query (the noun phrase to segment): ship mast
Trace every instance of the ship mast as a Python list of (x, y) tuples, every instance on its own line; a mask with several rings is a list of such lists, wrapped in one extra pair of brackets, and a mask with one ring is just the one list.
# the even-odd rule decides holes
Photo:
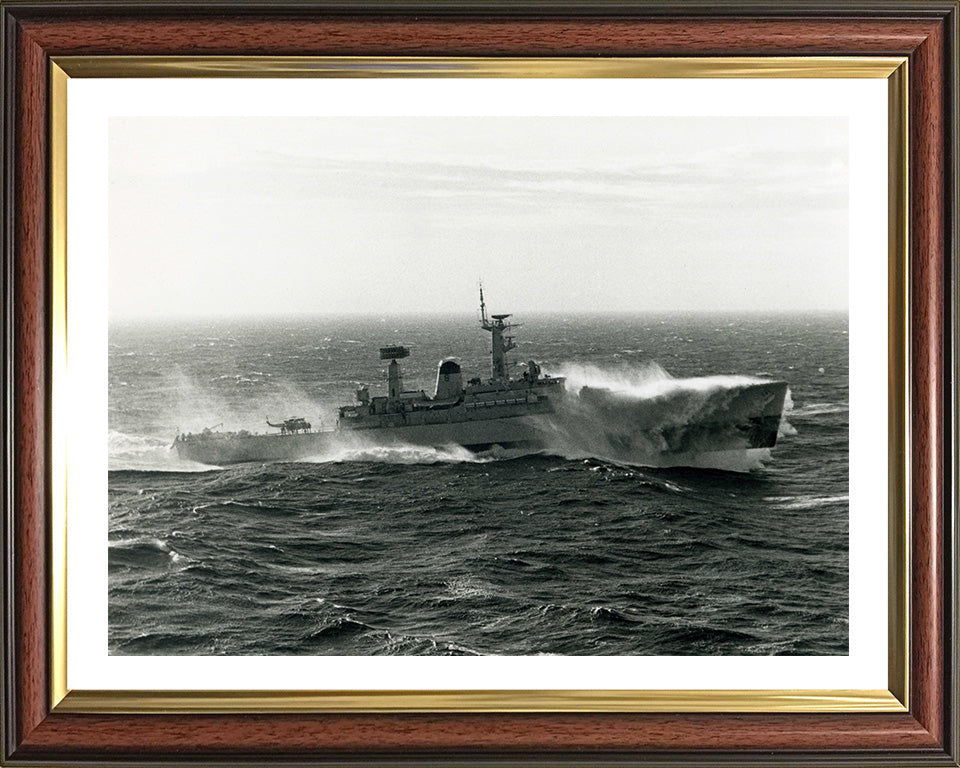
[(510, 333), (515, 326), (504, 321), (511, 316), (507, 314), (492, 315), (488, 319), (481, 284), (480, 291), (481, 328), (492, 333), (492, 378), (496, 381), (503, 381), (508, 379), (506, 367), (506, 352), (516, 347), (513, 337)]

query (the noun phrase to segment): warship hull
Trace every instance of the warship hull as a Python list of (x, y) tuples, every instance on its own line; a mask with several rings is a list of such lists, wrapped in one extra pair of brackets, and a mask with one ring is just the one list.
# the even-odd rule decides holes
[(666, 410), (676, 418), (665, 418), (663, 398), (640, 399), (604, 389), (582, 388), (578, 394), (567, 393), (554, 411), (438, 423), (351, 428), (295, 434), (256, 434), (216, 433), (173, 443), (181, 459), (217, 466), (247, 462), (295, 461), (326, 456), (349, 448), (399, 445), (438, 447), (459, 446), (478, 453), (495, 447), (537, 450), (561, 454), (574, 453), (657, 466), (723, 466), (722, 454), (772, 448), (777, 440), (787, 387), (783, 382), (765, 382), (724, 389), (698, 401), (698, 413), (685, 412), (683, 396), (674, 394)]
[(296, 434), (239, 435), (231, 433), (218, 433), (189, 440), (177, 441), (174, 445), (180, 459), (215, 466), (252, 462), (294, 461), (321, 454), (331, 449), (336, 433), (331, 431)]
[(769, 449), (776, 443), (787, 390), (786, 383), (711, 377), (668, 382), (659, 389), (641, 392), (585, 387), (571, 389), (565, 378), (543, 374), (535, 360), (528, 361), (521, 376), (509, 376), (506, 353), (516, 347), (509, 314), (488, 314), (480, 288), (480, 328), (491, 335), (491, 377), (485, 381), (477, 377), (464, 382), (460, 365), (451, 358), (440, 362), (434, 395), (404, 388), (399, 360), (407, 357), (411, 351), (401, 344), (379, 348), (380, 360), (389, 360), (387, 394), (372, 396), (365, 384), (356, 391), (357, 402), (340, 407), (336, 430), (312, 432), (310, 423), (298, 416), (268, 425), (281, 429), (280, 434), (223, 433), (206, 430), (198, 435), (179, 435), (174, 443), (180, 458), (215, 466), (246, 462), (293, 461), (335, 455), (344, 449), (402, 445), (436, 447), (460, 446), (473, 451), (521, 447), (562, 455), (590, 456), (652, 466), (703, 466), (702, 457), (711, 455), (710, 464), (723, 467), (717, 456)]
[(460, 446), (477, 453), (498, 446), (506, 448), (526, 447), (535, 448), (542, 446), (543, 416), (528, 416), (524, 415), (481, 421), (354, 429), (342, 429), (298, 434), (240, 435), (228, 433), (217, 433), (198, 439), (175, 442), (179, 458), (215, 466), (249, 462), (294, 461), (311, 458), (354, 447), (390, 446), (405, 445), (433, 447)]

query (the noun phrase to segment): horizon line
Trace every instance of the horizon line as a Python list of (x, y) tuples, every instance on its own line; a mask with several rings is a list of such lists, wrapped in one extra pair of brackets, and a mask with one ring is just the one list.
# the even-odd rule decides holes
[[(304, 311), (234, 314), (211, 313), (207, 314), (108, 314), (108, 322), (149, 322), (154, 321), (171, 322), (205, 320), (272, 320), (344, 317), (362, 319), (413, 317), (427, 316), (432, 317), (465, 317), (479, 314), (479, 307), (469, 312), (459, 310), (385, 311)], [(588, 310), (540, 309), (509, 313), (513, 316), (557, 315), (606, 317), (741, 315), (745, 316), (822, 315), (849, 315), (849, 307), (841, 308), (787, 308), (765, 309), (670, 309), (616, 310)]]

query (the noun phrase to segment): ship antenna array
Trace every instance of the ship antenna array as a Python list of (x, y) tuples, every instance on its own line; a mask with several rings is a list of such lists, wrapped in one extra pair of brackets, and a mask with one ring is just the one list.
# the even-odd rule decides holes
[(482, 282), (479, 283), (480, 302), (481, 320), (484, 325), (488, 324), (482, 287)]

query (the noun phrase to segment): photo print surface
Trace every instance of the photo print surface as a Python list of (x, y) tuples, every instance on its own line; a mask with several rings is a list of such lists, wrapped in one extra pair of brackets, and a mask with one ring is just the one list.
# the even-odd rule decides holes
[(109, 651), (110, 655), (844, 655), (848, 652), (849, 392), (848, 119), (838, 117), (115, 117), (109, 123)]

